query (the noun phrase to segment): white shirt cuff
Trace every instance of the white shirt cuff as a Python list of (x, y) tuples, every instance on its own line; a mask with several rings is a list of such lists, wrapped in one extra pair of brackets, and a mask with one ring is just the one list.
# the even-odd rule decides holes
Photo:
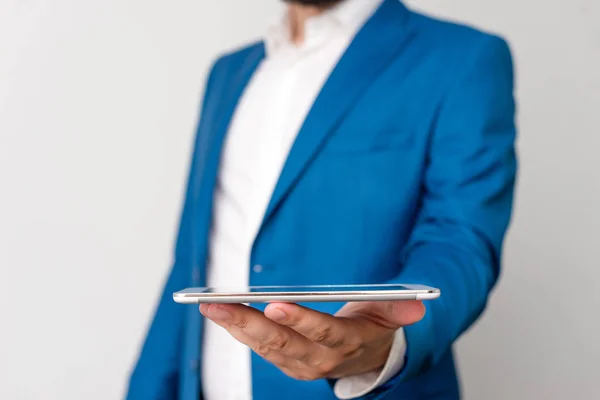
[(384, 384), (398, 373), (404, 365), (406, 349), (406, 340), (403, 328), (401, 328), (396, 331), (393, 343), (387, 360), (383, 368), (379, 371), (374, 371), (360, 375), (342, 378), (337, 381), (334, 386), (334, 393), (338, 399), (344, 400), (357, 398), (365, 395)]

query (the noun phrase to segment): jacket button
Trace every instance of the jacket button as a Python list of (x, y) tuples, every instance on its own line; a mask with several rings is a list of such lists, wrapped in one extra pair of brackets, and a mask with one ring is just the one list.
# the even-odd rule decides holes
[(199, 366), (199, 361), (195, 359), (193, 359), (189, 361), (190, 369), (195, 370), (197, 370)]
[(263, 270), (263, 266), (258, 264), (253, 266), (253, 271), (256, 273), (261, 273)]
[(192, 280), (193, 284), (198, 284), (200, 280), (200, 271), (198, 267), (194, 267), (192, 270)]

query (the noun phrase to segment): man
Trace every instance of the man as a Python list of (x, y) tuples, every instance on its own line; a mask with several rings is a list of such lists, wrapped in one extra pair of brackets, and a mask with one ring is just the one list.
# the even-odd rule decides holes
[[(397, 0), (291, 0), (282, 22), (268, 33), (266, 40), (219, 58), (208, 79), (172, 271), (130, 383), (128, 399), (258, 399), (457, 399), (459, 392), (451, 344), (477, 319), (499, 274), (502, 243), (510, 217), (516, 166), (512, 62), (507, 45), (499, 38), (466, 27), (439, 21), (411, 12)], [(190, 286), (240, 286), (362, 283), (417, 283), (441, 288), (442, 298), (428, 302), (401, 302), (315, 305), (313, 310), (290, 303), (254, 308), (241, 305), (203, 305), (200, 309), (174, 304), (171, 293)]]

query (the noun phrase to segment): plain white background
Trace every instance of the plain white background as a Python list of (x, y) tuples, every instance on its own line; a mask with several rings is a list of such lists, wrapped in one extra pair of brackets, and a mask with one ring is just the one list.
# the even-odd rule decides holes
[[(0, 0), (0, 399), (117, 399), (123, 395), (127, 378), (169, 266), (205, 71), (216, 53), (260, 36), (268, 21), (278, 13), (279, 1), (129, 0), (82, 1), (78, 0)], [(594, 0), (558, 1), (486, 0), (413, 0), (409, 4), (436, 14), (465, 21), (504, 35), (510, 40), (517, 64), (521, 168), (514, 221), (506, 244), (504, 276), (482, 321), (462, 338), (457, 348), (466, 400), (596, 398), (598, 391), (600, 276), (600, 79), (600, 4)]]

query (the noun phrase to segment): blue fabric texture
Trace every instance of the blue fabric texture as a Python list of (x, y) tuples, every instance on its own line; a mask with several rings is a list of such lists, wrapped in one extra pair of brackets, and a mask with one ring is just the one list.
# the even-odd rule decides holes
[[(262, 264), (262, 272), (251, 271), (250, 285), (401, 283), (427, 284), (442, 289), (441, 299), (426, 302), (427, 314), (421, 322), (405, 328), (407, 340), (406, 364), (401, 373), (364, 399), (459, 399), (459, 387), (452, 354), (452, 343), (478, 318), (499, 275), (503, 239), (510, 219), (516, 168), (512, 58), (508, 46), (501, 38), (461, 25), (440, 21), (411, 11), (396, 0), (386, 0), (353, 41), (321, 91), (293, 145), (252, 249), (250, 265)], [(213, 67), (208, 80), (199, 121), (173, 266), (127, 389), (127, 400), (198, 400), (201, 396), (202, 321), (197, 307), (174, 304), (171, 294), (186, 287), (204, 285), (213, 190), (223, 141), (238, 100), (257, 66), (265, 56), (262, 42), (221, 57)], [(257, 400), (286, 399), (335, 399), (330, 381), (296, 382), (253, 353), (252, 362), (253, 398)], [(314, 309), (334, 313), (341, 304), (315, 304)]]

